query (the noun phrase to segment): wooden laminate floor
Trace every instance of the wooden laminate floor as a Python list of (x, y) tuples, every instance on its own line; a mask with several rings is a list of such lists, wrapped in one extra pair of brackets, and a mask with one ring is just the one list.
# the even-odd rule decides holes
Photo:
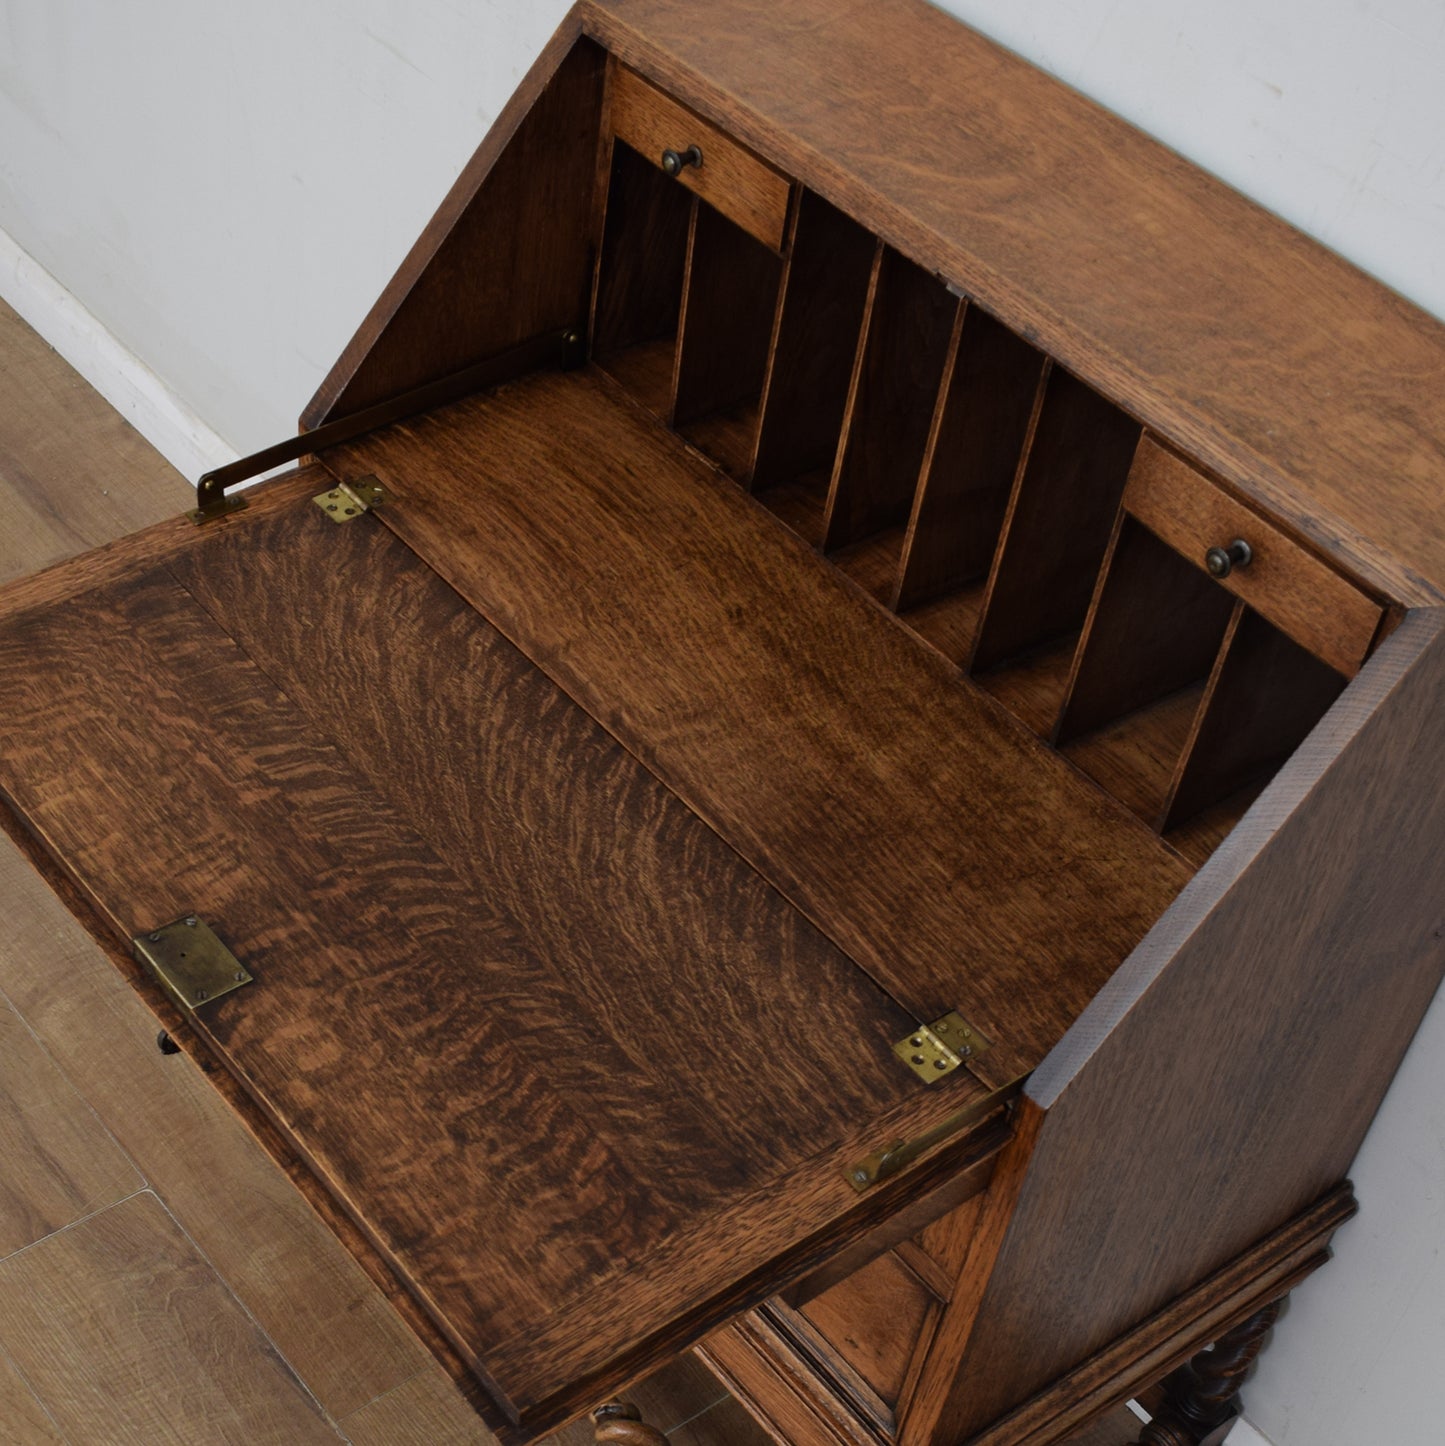
[[(303, 1443), (346, 1440), (361, 1446), (432, 1446), (493, 1441), (386, 1301), (186, 1057), (158, 1053), (155, 1022), (98, 948), (6, 838), (0, 834), (0, 1443), (187, 1443)], [(0, 583), (179, 512), (188, 504), (189, 486), (82, 379), (0, 302)], [(699, 1363), (685, 1357), (630, 1393), (676, 1446), (754, 1446), (767, 1438)], [(1090, 1428), (1078, 1446), (1122, 1446), (1138, 1428), (1127, 1414)], [(578, 1424), (552, 1439), (567, 1446), (591, 1442), (591, 1429)]]

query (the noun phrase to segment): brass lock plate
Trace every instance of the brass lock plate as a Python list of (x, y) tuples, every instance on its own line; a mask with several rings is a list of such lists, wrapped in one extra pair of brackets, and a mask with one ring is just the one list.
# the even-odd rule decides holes
[(172, 1002), (187, 1011), (192, 1011), (253, 981), (253, 977), (203, 920), (195, 915), (188, 915), (132, 939), (134, 957), (160, 985)]

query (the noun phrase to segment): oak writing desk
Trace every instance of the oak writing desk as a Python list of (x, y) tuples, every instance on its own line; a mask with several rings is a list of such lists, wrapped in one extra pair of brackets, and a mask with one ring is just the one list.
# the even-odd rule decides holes
[[(1354, 1203), (1341, 1178), (1441, 975), (1445, 329), (1077, 95), (923, 5), (608, 3), (575, 8), (305, 412), (301, 438), (201, 480), (196, 513), (11, 587), (0, 598), (0, 783), (8, 824), (200, 1062), (436, 1352), (505, 1443), (533, 1440), (693, 1347), (782, 1442), (1045, 1445), (1156, 1382), (1153, 1443), (1218, 1441), (1278, 1300), (1317, 1264)], [(303, 453), (316, 459), (239, 500), (235, 480)], [(601, 1439), (647, 1440), (647, 1428), (614, 1414)]]

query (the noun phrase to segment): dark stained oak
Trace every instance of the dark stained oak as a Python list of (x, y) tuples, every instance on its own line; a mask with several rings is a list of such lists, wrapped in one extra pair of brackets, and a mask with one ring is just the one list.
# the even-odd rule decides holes
[(1445, 716), (1437, 705), (1445, 667), (1445, 609), (1410, 614), (1029, 1083), (1037, 1135), (984, 1292), (964, 1331), (974, 1342), (919, 1407), (938, 1446), (968, 1435), (1078, 1363), (1331, 1188), (1347, 1168), (1445, 967), (1439, 899), (1445, 892), (1445, 839), (1435, 791), (1421, 782), (1438, 776), (1445, 756)]
[(695, 145), (701, 154), (701, 164), (685, 166), (670, 183), (694, 193), (731, 218), (739, 227), (775, 252), (783, 245), (791, 187), (787, 177), (626, 67), (617, 66), (614, 73), (609, 100), (608, 124), (613, 134), (661, 170), (661, 158), (665, 150), (683, 153)]
[(1239, 537), (1253, 550), (1250, 562), (1234, 568), (1220, 583), (1345, 677), (1353, 676), (1377, 636), (1383, 610), (1380, 604), (1270, 525), (1151, 438), (1141, 443), (1126, 491), (1125, 507), (1202, 573), (1208, 548), (1226, 546)]
[(1063, 743), (1209, 676), (1234, 607), (1230, 595), (1126, 514), (1112, 544), (1079, 646), (1067, 699), (1055, 732), (1055, 743)]
[(1201, 704), (1199, 719), (1175, 778), (1162, 823), (1165, 829), (1175, 826), (1272, 771), (1296, 749), (1345, 687), (1345, 679), (1249, 609), (1243, 608)]
[[(681, 305), (691, 222), (696, 203), (630, 148), (619, 143), (613, 146), (604, 228), (593, 307), (592, 342), (595, 355), (605, 364), (617, 354), (657, 341), (659, 357), (665, 358), (666, 402), (659, 410), (666, 411), (670, 405), (673, 347)], [(655, 387), (644, 394), (651, 404), (658, 391)]]
[(997, 544), (1011, 485), (1024, 444), (1043, 368), (1043, 356), (976, 305), (960, 307), (912, 515), (894, 606), (898, 611), (927, 602), (987, 573)]
[(857, 222), (809, 191), (801, 193), (786, 257), (780, 306), (769, 362), (751, 481), (755, 490), (772, 486), (833, 466), (877, 244), (875, 238)]
[(705, 203), (698, 205), (690, 239), (686, 284), (679, 330), (673, 425), (679, 427), (747, 399), (756, 400), (762, 389), (782, 269), (779, 256)]
[(971, 664), (981, 671), (1078, 629), (1083, 623), (1114, 525), (1116, 510), (1139, 435), (1138, 425), (1075, 377), (1055, 366), (1047, 374), (1003, 524), (1003, 535), (993, 561)]
[(888, 247), (881, 250), (868, 302), (824, 524), (824, 549), (832, 552), (909, 518), (950, 339), (950, 329), (959, 303), (936, 278)]
[(881, 0), (863, 7), (818, 0), (775, 8), (749, 0), (716, 0), (703, 15), (672, 0), (586, 0), (580, 11), (585, 30), (667, 86), (684, 87), (694, 107), (929, 270), (944, 276), (1006, 324), (1279, 520), (1286, 529), (1408, 603), (1439, 599), (1445, 586), (1445, 325), (1130, 124), (921, 0)]
[[(248, 962), (259, 979), (194, 1022), (211, 1043), (508, 1409), (544, 1429), (588, 1404), (567, 1393), (588, 1376), (641, 1370), (725, 1308), (717, 1292), (764, 1291), (889, 1211), (890, 1191), (857, 1196), (842, 1168), (897, 1134), (915, 1132), (981, 1092), (967, 1074), (922, 1093), (888, 1048), (911, 1021), (386, 532), (369, 520), (338, 529), (306, 502), (209, 535), (193, 570), (185, 557), (92, 589), (62, 612), (21, 612), (0, 631), (8, 749), (0, 786), (123, 937), (196, 908)], [(828, 1018), (833, 1048), (819, 1058), (776, 1050), (769, 1030), (803, 1015)], [(352, 548), (359, 587), (348, 595), (323, 584)], [(454, 729), (475, 760), (465, 775), (438, 740)], [(708, 1103), (696, 1089), (699, 1040), (722, 1059), (705, 1073)], [(571, 764), (552, 803), (543, 802), (559, 751)], [(636, 1312), (616, 1309), (619, 1272)]]
[(335, 465), (381, 475), (395, 496), (380, 516), (849, 953), (921, 1019), (958, 1007), (997, 1043), (978, 1067), (1000, 1085), (1038, 1060), (1183, 883), (1187, 872), (1173, 855), (837, 576), (678, 443), (614, 401), (610, 389), (586, 373), (539, 376), (335, 455)]

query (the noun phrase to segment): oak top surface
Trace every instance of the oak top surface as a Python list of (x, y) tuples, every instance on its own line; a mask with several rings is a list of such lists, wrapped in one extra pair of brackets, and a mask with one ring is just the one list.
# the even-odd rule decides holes
[(580, 10), (587, 29), (768, 157), (950, 281), (1249, 497), (1278, 511), (1292, 528), (1399, 600), (1423, 601), (1445, 589), (1445, 326), (1322, 246), (1114, 115), (945, 14), (915, 0), (802, 0), (788, 7), (748, 0), (689, 6), (666, 0), (587, 0)]

